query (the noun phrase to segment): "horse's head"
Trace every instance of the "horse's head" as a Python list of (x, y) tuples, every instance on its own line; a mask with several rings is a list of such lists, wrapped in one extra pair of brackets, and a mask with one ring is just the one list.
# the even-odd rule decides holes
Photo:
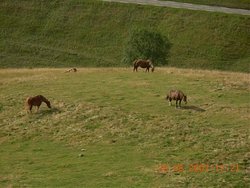
[(147, 61), (149, 65), (151, 68), (151, 72), (154, 72), (154, 66), (151, 60), (149, 58)]
[(185, 103), (186, 105), (187, 103), (187, 96), (184, 95), (183, 100)]
[(169, 98), (169, 93), (166, 97), (166, 100), (169, 100), (170, 96)]
[(47, 105), (50, 109), (51, 107), (51, 105), (49, 101), (48, 100)]
[(152, 69), (151, 67), (151, 72), (154, 72), (154, 67), (152, 66), (151, 65)]
[(40, 100), (46, 103), (49, 109), (50, 107), (51, 109), (51, 106), (50, 101), (43, 96), (41, 95), (39, 95)]
[(50, 101), (47, 101), (46, 103), (49, 109), (50, 107), (51, 109), (51, 105)]

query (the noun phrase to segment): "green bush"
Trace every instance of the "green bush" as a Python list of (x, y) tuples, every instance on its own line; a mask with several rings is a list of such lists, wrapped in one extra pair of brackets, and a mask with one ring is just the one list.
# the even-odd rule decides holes
[(146, 30), (135, 30), (137, 31), (133, 31), (129, 38), (129, 39), (125, 48), (125, 54), (123, 60), (126, 64), (130, 64), (136, 59), (148, 59), (152, 60), (155, 65), (166, 65), (167, 63), (167, 59), (171, 45), (167, 37), (164, 36), (159, 33)]

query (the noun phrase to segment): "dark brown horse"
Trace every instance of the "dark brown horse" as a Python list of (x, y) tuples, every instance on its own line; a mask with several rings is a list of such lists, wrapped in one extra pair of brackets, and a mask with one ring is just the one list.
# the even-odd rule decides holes
[(182, 99), (185, 103), (186, 105), (187, 101), (187, 97), (182, 91), (178, 90), (172, 90), (168, 93), (170, 94), (167, 94), (166, 99), (167, 100), (169, 101), (169, 105), (173, 105), (171, 103), (172, 100), (175, 100), (176, 102), (176, 109), (178, 106), (178, 101), (179, 103), (179, 107), (181, 107), (181, 105)]
[(146, 68), (146, 73), (147, 71), (149, 72), (150, 67), (152, 72), (154, 71), (154, 67), (152, 62), (151, 60), (147, 60), (137, 59), (139, 60), (135, 60), (133, 63), (134, 69), (132, 70), (137, 72), (138, 67), (145, 68)]
[(41, 95), (39, 95), (32, 97), (28, 97), (25, 102), (25, 105), (28, 111), (29, 110), (31, 112), (32, 112), (32, 108), (33, 106), (37, 106), (37, 112), (42, 102), (46, 103), (48, 107), (48, 108), (52, 108), (51, 107), (50, 101), (45, 98), (45, 97)]

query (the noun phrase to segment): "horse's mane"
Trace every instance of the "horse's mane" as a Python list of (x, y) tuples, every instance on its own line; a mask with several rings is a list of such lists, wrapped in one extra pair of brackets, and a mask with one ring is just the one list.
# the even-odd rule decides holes
[(47, 104), (49, 103), (49, 100), (44, 97), (43, 95), (39, 95), (40, 99)]

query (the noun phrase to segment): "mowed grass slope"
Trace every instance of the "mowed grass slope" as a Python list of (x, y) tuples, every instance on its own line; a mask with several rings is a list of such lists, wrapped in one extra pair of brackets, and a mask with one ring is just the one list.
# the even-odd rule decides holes
[(235, 8), (246, 9), (250, 9), (250, 0), (169, 0), (172, 1), (187, 3), (191, 3), (204, 5), (221, 6)]
[[(246, 187), (249, 182), (249, 99), (250, 83), (248, 74), (177, 69), (171, 68), (159, 68), (153, 73), (132, 73), (132, 69), (120, 68), (84, 68), (75, 73), (64, 73), (64, 69), (12, 69), (0, 70), (0, 124), (0, 187), (143, 187)], [(44, 103), (38, 112), (27, 114), (24, 109), (24, 101), (27, 96), (41, 94), (47, 97), (52, 102), (52, 109), (48, 109)], [(174, 106), (168, 106), (165, 96), (167, 91), (175, 88), (181, 89), (188, 95), (188, 104), (177, 110)], [(197, 172), (189, 171), (192, 164), (205, 164), (210, 165), (208, 172)], [(157, 169), (164, 164), (168, 164), (169, 170), (165, 175), (159, 173)], [(174, 167), (179, 164), (184, 166), (183, 171), (175, 172)], [(224, 165), (224, 170), (216, 170), (215, 165)], [(239, 167), (237, 173), (235, 164)]]
[(121, 63), (124, 56), (124, 50), (127, 41), (132, 31), (139, 28), (156, 31), (169, 38), (172, 44), (168, 66), (210, 69), (218, 69), (249, 72), (249, 60), (250, 49), (249, 26), (250, 16), (231, 15), (199, 11), (195, 11), (129, 4), (125, 4), (113, 3), (91, 0), (78, 1), (74, 0), (66, 1), (44, 1), (4, 0), (0, 2), (0, 23), (1, 27), (0, 38), (0, 67), (68, 67), (72, 66), (87, 67), (121, 67), (128, 66)]

